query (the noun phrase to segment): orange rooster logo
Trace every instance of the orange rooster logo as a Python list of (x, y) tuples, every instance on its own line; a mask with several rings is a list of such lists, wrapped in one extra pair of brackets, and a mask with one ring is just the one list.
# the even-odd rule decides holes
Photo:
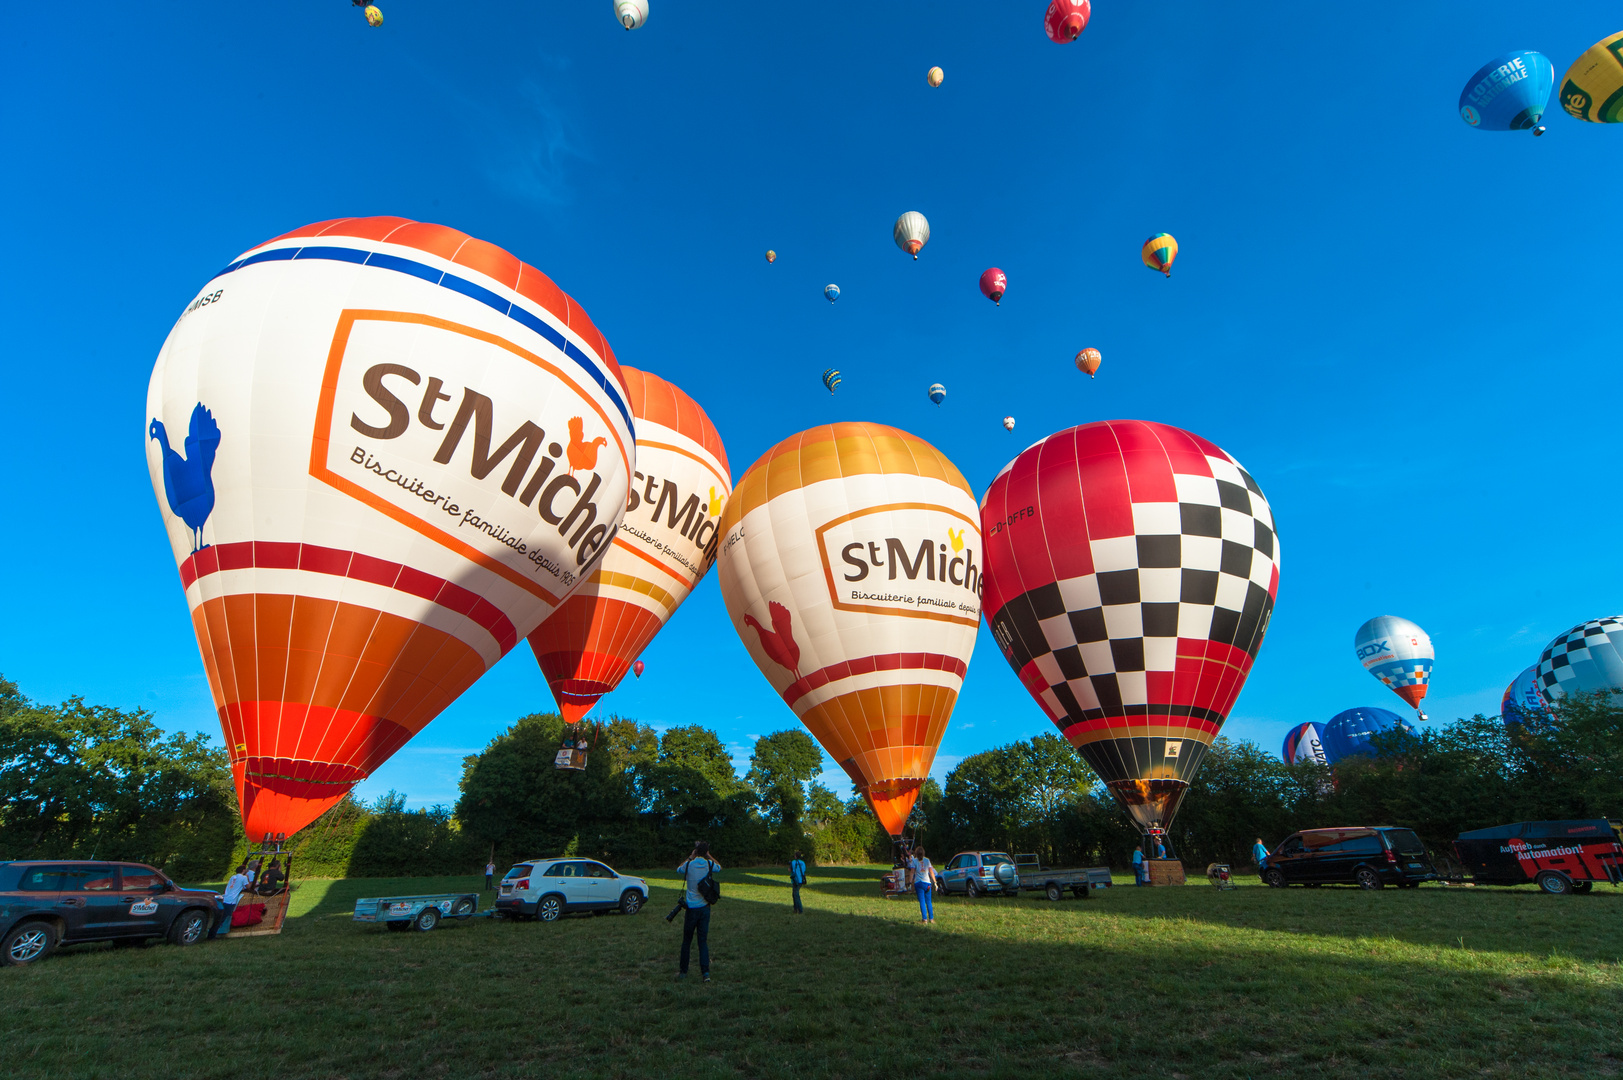
[(580, 470), (588, 470), (595, 467), (597, 460), (599, 447), (606, 444), (606, 438), (600, 436), (587, 443), (584, 438), (584, 426), (582, 417), (572, 417), (568, 422), (570, 437), (567, 449), (567, 457), (570, 473)]
[(773, 629), (769, 632), (752, 615), (746, 614), (743, 621), (755, 630), (763, 650), (771, 660), (794, 673), (799, 678), (798, 666), (800, 657), (800, 650), (792, 635), (792, 614), (780, 603), (773, 601), (768, 604)]

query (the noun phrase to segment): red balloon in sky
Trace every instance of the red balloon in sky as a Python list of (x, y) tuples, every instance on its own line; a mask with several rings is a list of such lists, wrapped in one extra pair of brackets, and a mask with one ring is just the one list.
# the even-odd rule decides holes
[(639, 659), (634, 662), (632, 666), (634, 676), (639, 679), (645, 669), (645, 663)]
[(984, 271), (979, 280), (979, 288), (985, 296), (1000, 306), (1000, 301), (1007, 288), (1007, 278), (1002, 270), (994, 267)]
[(1086, 27), (1091, 13), (1090, 0), (1052, 0), (1045, 14), (1044, 25), (1045, 31), (1051, 40), (1057, 43), (1068, 43), (1074, 41)]

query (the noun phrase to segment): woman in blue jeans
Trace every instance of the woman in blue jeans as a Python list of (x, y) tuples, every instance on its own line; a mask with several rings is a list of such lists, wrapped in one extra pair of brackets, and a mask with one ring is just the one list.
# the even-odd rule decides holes
[(933, 895), (936, 885), (936, 873), (923, 847), (919, 846), (913, 850), (913, 856), (909, 863), (909, 867), (913, 874), (914, 889), (920, 906), (922, 923), (933, 924)]

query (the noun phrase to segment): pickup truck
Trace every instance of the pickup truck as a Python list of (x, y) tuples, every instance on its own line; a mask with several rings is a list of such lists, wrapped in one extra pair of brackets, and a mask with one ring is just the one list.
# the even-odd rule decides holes
[(456, 893), (357, 899), (353, 915), (353, 921), (365, 923), (383, 923), (392, 931), (414, 929), (425, 932), (435, 929), (444, 918), (452, 918), (462, 921), (472, 917), (477, 911), (478, 897), (477, 893)]
[(1060, 869), (1043, 867), (1036, 854), (1016, 855), (1019, 889), (1026, 891), (1043, 892), (1050, 901), (1062, 900), (1067, 889), (1081, 899), (1089, 899), (1092, 889), (1112, 887), (1111, 871), (1106, 867)]

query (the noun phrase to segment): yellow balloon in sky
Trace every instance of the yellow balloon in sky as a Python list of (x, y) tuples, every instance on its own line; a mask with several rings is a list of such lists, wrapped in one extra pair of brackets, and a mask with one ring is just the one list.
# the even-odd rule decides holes
[(1623, 120), (1623, 31), (1609, 36), (1589, 48), (1574, 62), (1563, 77), (1560, 98), (1563, 109), (1576, 119), (1600, 123), (1613, 123)]
[(939, 87), (944, 80), (944, 73), (942, 68), (938, 66), (932, 66), (927, 73), (927, 82), (932, 87)]

